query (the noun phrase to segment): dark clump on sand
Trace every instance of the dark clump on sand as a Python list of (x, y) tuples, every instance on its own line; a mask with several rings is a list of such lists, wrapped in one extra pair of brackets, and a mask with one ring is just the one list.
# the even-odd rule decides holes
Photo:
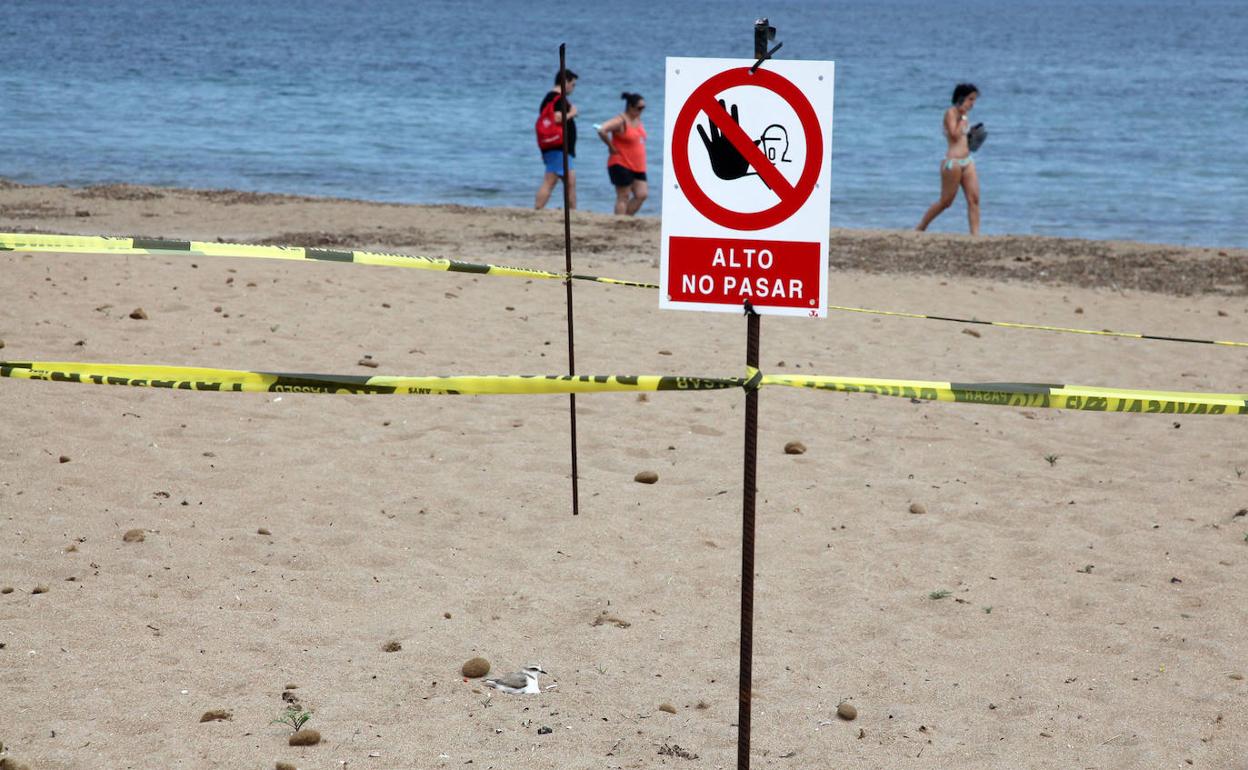
[(318, 744), (322, 738), (318, 730), (305, 728), (298, 731), (289, 736), (288, 740), (288, 744), (292, 746), (309, 746)]

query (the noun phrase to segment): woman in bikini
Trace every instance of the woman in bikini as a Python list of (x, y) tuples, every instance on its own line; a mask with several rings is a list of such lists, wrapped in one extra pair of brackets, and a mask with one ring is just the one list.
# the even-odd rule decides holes
[(610, 150), (607, 165), (608, 173), (617, 195), (613, 212), (618, 215), (636, 215), (648, 195), (645, 142), (647, 134), (640, 116), (646, 105), (644, 98), (640, 94), (625, 92), (620, 95), (625, 101), (626, 108), (623, 113), (612, 118), (598, 127), (598, 134)]
[(979, 94), (978, 89), (971, 83), (960, 83), (954, 89), (952, 99), (953, 106), (946, 110), (943, 121), (943, 130), (948, 143), (946, 155), (940, 166), (941, 182), (940, 199), (929, 207), (915, 230), (923, 231), (940, 214), (954, 202), (959, 186), (963, 191), (967, 207), (970, 234), (979, 235), (980, 213), (980, 192), (979, 181), (967, 138), (969, 123), (967, 115), (973, 107)]

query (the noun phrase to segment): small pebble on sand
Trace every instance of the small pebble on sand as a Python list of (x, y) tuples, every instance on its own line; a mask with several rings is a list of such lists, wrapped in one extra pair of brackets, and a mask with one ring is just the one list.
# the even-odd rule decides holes
[(366, 355), (358, 361), (358, 365), (371, 368), (377, 368), (380, 362), (374, 361), (370, 355)]
[(136, 529), (131, 529), (124, 533), (123, 538), (123, 542), (143, 542), (145, 539), (145, 533), (143, 529), (135, 528)]
[(32, 595), (36, 594), (40, 594), (47, 593), (49, 590), (48, 586), (42, 584), (34, 586), (31, 591)]
[(275, 766), (275, 770), (298, 770), (297, 766), (291, 763), (282, 761), (278, 761)]
[(11, 586), (4, 586), (0, 588), (0, 594), (10, 594), (14, 592), (14, 588)]
[(140, 320), (144, 320), (148, 319), (148, 317), (144, 310), (140, 307), (134, 309), (129, 315), (130, 319)]
[(402, 650), (402, 646), (400, 642), (395, 640), (391, 640), (382, 645), (382, 650), (387, 653), (400, 651)]
[(636, 474), (634, 478), (635, 482), (646, 484), (653, 484), (657, 482), (658, 478), (658, 474), (653, 471), (641, 471)]
[(490, 663), (485, 659), (481, 657), (473, 657), (465, 662), (461, 668), (462, 675), (468, 678), (477, 678), (485, 676), (490, 671)]
[(926, 509), (924, 505), (916, 502), (911, 504), (909, 508), (909, 512), (913, 514), (926, 514)]
[(976, 338), (980, 338), (981, 334), (977, 331), (973, 329), (965, 328), (962, 331), (962, 333)]
[(223, 721), (232, 720), (232, 712), (225, 709), (214, 709), (204, 712), (199, 721), (202, 723), (213, 721)]
[(857, 709), (852, 704), (846, 703), (841, 703), (837, 708), (837, 716), (844, 720), (851, 721), (857, 718)]
[(668, 703), (663, 703), (659, 705), (658, 710), (668, 713), (673, 714), (677, 714), (676, 708), (672, 704)]
[(67, 463), (71, 461), (70, 457), (64, 455), (60, 455), (58, 459), (59, 463)]
[(784, 447), (784, 453), (792, 455), (798, 455), (806, 453), (807, 449), (803, 443), (799, 441), (789, 441)]
[(320, 733), (314, 729), (301, 729), (290, 736), (287, 743), (292, 746), (309, 746), (318, 744), (321, 739)]
[(263, 527), (257, 528), (257, 534), (266, 536), (271, 535), (271, 531), (267, 528)]

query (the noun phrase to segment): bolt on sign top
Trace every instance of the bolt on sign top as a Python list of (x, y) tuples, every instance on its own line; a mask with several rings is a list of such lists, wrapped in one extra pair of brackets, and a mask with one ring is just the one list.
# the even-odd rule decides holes
[(825, 317), (827, 310), (827, 253), (830, 223), (830, 175), (834, 62), (769, 60), (751, 73), (752, 60), (667, 58), (666, 80), (660, 294), (660, 308), (740, 312), (746, 300), (761, 314)]

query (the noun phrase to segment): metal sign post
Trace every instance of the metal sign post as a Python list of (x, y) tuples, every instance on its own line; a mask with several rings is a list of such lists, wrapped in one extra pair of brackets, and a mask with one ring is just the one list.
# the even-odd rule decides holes
[[(563, 132), (563, 200), (565, 245), (566, 297), (569, 376), (575, 374), (573, 301), (571, 247), (570, 222), (569, 160), (568, 151), (568, 110), (565, 43), (559, 47), (560, 64), (559, 75), (561, 98), (561, 109)], [(579, 515), (577, 445), (576, 404), (574, 393), (569, 393), (570, 409), (570, 439), (572, 494), (572, 510), (574, 516)]]
[[(738, 770), (747, 770), (750, 766), (753, 614), (757, 445), (758, 423), (758, 383), (747, 384), (746, 393), (744, 436), (742, 543), (742, 576), (741, 580), (738, 739)], [(747, 346), (746, 355), (747, 371), (755, 372), (759, 369), (761, 318), (754, 310), (750, 302), (746, 299), (744, 306), (747, 322)], [(768, 43), (776, 34), (766, 18), (755, 21), (754, 45), (755, 69), (769, 56)]]

